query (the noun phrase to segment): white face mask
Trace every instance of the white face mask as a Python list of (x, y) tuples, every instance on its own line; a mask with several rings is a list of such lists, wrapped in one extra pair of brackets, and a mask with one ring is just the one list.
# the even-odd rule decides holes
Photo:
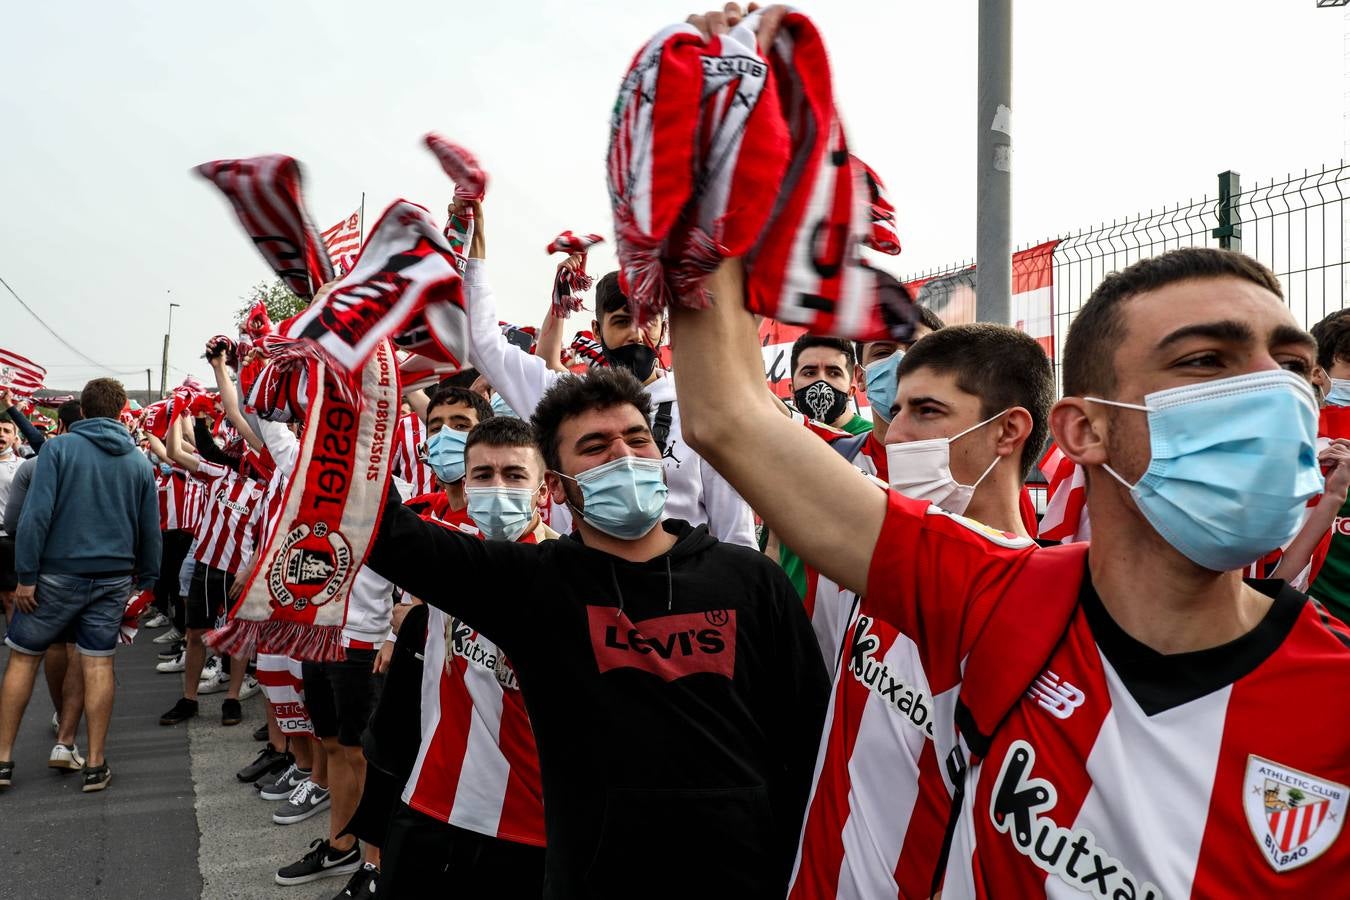
[(998, 463), (1001, 457), (996, 456), (980, 477), (971, 485), (961, 485), (952, 476), (950, 468), (950, 447), (953, 442), (997, 419), (1009, 410), (1005, 410), (951, 437), (927, 440), (886, 444), (886, 450), (891, 488), (912, 499), (927, 501), (948, 512), (958, 515), (964, 514), (976, 489)]

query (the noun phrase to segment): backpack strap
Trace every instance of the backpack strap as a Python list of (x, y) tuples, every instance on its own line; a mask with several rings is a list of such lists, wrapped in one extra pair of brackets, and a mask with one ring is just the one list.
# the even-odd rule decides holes
[(675, 401), (666, 401), (658, 404), (652, 423), (652, 435), (660, 451), (664, 455), (673, 421), (672, 409)]

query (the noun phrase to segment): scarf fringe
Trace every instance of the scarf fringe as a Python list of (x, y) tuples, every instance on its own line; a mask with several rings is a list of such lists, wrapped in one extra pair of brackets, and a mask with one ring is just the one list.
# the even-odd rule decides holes
[(345, 660), (345, 651), (342, 645), (342, 627), (335, 625), (323, 626), (299, 622), (274, 620), (253, 621), (236, 618), (231, 620), (222, 628), (208, 632), (204, 637), (205, 643), (219, 652), (235, 657), (247, 655), (255, 651), (286, 656), (301, 660), (325, 662)]
[(694, 226), (686, 234), (682, 249), (677, 255), (680, 265), (671, 271), (672, 288), (682, 305), (696, 309), (707, 308), (711, 303), (711, 297), (703, 285), (707, 278), (724, 260), (727, 249), (704, 229)]

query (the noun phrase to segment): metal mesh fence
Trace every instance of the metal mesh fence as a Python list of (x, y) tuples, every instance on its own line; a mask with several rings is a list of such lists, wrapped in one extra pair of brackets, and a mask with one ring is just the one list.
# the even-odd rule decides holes
[[(1058, 380), (1058, 352), (1076, 313), (1103, 277), (1143, 258), (1185, 246), (1225, 246), (1248, 253), (1272, 269), (1280, 279), (1290, 309), (1303, 327), (1309, 327), (1328, 313), (1345, 307), (1347, 298), (1347, 247), (1350, 183), (1350, 167), (1343, 163), (1236, 189), (1236, 176), (1228, 172), (1220, 176), (1221, 196), (1178, 203), (1058, 236), (1053, 255), (1052, 355)], [(969, 315), (973, 316), (973, 279), (968, 279), (973, 260), (910, 275), (905, 281), (944, 279), (947, 283), (971, 280)], [(963, 321), (965, 308), (950, 307), (952, 321)], [(1018, 276), (1019, 255), (1014, 255), (1014, 281)], [(1044, 243), (1039, 241), (1020, 249), (1024, 252)]]

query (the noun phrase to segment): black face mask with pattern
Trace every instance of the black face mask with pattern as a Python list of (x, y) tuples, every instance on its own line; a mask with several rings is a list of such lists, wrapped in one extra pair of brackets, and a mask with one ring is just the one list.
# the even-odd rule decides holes
[(793, 397), (797, 410), (815, 420), (830, 425), (844, 413), (849, 398), (847, 393), (841, 392), (824, 380), (818, 380), (794, 391)]
[(640, 343), (633, 343), (614, 348), (603, 347), (604, 356), (611, 366), (624, 368), (631, 372), (638, 380), (645, 383), (654, 370), (657, 358), (656, 350)]

